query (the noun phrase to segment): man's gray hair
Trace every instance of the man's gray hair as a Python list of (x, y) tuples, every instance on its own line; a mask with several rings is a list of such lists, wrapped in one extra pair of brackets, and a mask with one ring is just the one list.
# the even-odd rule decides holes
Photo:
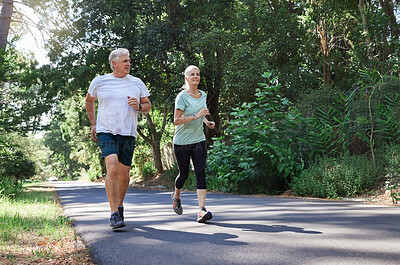
[(112, 70), (113, 70), (113, 67), (112, 62), (114, 61), (118, 62), (120, 57), (124, 55), (128, 55), (129, 57), (129, 51), (127, 49), (123, 48), (119, 48), (112, 51), (109, 56), (109, 63)]

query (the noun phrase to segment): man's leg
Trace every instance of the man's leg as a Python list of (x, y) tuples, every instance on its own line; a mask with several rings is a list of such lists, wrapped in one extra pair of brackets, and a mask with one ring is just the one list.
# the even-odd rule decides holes
[(119, 197), (119, 193), (120, 165), (117, 154), (112, 154), (105, 157), (105, 159), (107, 174), (105, 181), (105, 186), (107, 195), (109, 202), (111, 213), (117, 212), (118, 210)]
[(123, 206), (123, 202), (128, 188), (129, 187), (130, 177), (129, 175), (130, 171), (130, 166), (127, 166), (121, 163), (119, 163), (119, 170), (118, 189), (118, 205), (116, 206)]

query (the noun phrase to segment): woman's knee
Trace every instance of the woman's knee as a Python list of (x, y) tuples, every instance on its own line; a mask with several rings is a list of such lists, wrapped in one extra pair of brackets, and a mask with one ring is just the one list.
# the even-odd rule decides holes
[(177, 189), (181, 189), (185, 183), (188, 177), (189, 176), (185, 174), (181, 174), (181, 173), (176, 177), (175, 182), (175, 186)]

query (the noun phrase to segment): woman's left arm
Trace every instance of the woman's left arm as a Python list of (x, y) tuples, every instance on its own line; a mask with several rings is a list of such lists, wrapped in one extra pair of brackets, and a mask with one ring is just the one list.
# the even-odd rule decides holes
[(205, 118), (204, 117), (203, 121), (210, 129), (214, 129), (215, 125), (215, 122), (211, 121), (209, 121)]

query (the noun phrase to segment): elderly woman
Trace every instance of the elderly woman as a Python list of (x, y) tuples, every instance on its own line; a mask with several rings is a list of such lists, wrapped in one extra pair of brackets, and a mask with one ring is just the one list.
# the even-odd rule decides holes
[(192, 65), (187, 67), (184, 73), (185, 77), (185, 83), (182, 90), (177, 96), (175, 102), (174, 122), (175, 126), (175, 132), (173, 140), (175, 156), (179, 167), (179, 173), (175, 181), (175, 190), (172, 195), (173, 207), (174, 211), (180, 216), (183, 212), (180, 197), (180, 191), (188, 177), (190, 160), (192, 159), (196, 176), (197, 184), (197, 193), (199, 210), (197, 218), (198, 222), (203, 223), (212, 218), (212, 213), (206, 210), (205, 206), (206, 194), (206, 180), (205, 169), (207, 153), (206, 140), (203, 128), (203, 121), (210, 129), (214, 129), (215, 123), (206, 119), (205, 116), (210, 114), (206, 104), (207, 96), (205, 92), (198, 89), (200, 78), (200, 71), (198, 67)]

